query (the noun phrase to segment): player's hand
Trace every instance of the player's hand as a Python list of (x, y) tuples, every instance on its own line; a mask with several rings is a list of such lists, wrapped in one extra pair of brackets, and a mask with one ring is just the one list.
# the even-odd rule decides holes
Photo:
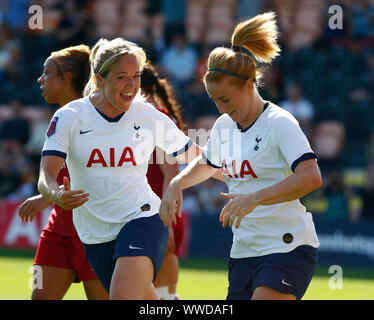
[(83, 190), (70, 190), (70, 183), (68, 178), (64, 176), (63, 181), (63, 185), (60, 185), (54, 201), (56, 205), (57, 205), (65, 210), (71, 210), (78, 207), (82, 206), (84, 203), (88, 201), (88, 196), (90, 195)]
[(165, 226), (171, 227), (172, 225), (177, 223), (175, 214), (178, 214), (179, 217), (181, 217), (181, 213), (182, 205), (183, 200), (182, 191), (178, 185), (179, 184), (172, 181), (168, 187), (165, 191), (162, 199), (160, 207), (159, 212), (160, 217)]
[(36, 214), (47, 207), (50, 203), (48, 200), (44, 199), (42, 195), (38, 195), (34, 196), (27, 199), (20, 205), (18, 214), (21, 219), (22, 222), (32, 222)]
[(224, 207), (222, 210), (219, 218), (222, 223), (223, 227), (229, 226), (231, 228), (236, 218), (235, 228), (238, 228), (243, 218), (248, 214), (253, 211), (253, 210), (257, 205), (254, 200), (252, 194), (229, 194), (221, 192), (221, 196), (225, 198), (230, 200)]

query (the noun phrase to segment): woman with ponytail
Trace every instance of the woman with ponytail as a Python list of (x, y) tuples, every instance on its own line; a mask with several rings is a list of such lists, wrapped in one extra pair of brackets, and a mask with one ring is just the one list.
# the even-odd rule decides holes
[(289, 113), (271, 102), (263, 100), (257, 89), (263, 72), (263, 64), (269, 63), (281, 52), (277, 42), (278, 32), (274, 13), (268, 12), (254, 17), (237, 25), (231, 39), (231, 48), (216, 47), (210, 54), (207, 64), (207, 71), (203, 80), (208, 94), (214, 101), (221, 115), (214, 124), (209, 140), (202, 154), (174, 178), (164, 193), (160, 209), (160, 217), (165, 224), (174, 217), (177, 206), (181, 206), (183, 189), (197, 184), (212, 176), (221, 167), (230, 193), (221, 193), (222, 197), (229, 200), (221, 211), (220, 218), (223, 227), (229, 226), (234, 234), (229, 263), (229, 285), (227, 299), (301, 299), (305, 292), (314, 273), (319, 243), (313, 223), (312, 216), (300, 202), (300, 198), (320, 187), (322, 182), (316, 156), (294, 117)]
[[(134, 43), (121, 38), (110, 40), (100, 39), (91, 52), (91, 76), (85, 90), (85, 96), (68, 104), (56, 111), (52, 119), (43, 148), (38, 188), (45, 198), (65, 209), (73, 210), (73, 221), (79, 237), (84, 244), (86, 257), (111, 299), (158, 299), (153, 283), (160, 269), (168, 243), (168, 230), (161, 221), (158, 212), (161, 201), (152, 190), (147, 181), (146, 176), (149, 160), (156, 147), (161, 148), (170, 156), (182, 162), (191, 162), (202, 150), (187, 137), (170, 118), (145, 101), (140, 92), (140, 78), (147, 59), (144, 50)], [(66, 178), (60, 187), (55, 180), (57, 170), (65, 160), (70, 170), (70, 181)]]
[[(62, 299), (73, 282), (83, 282), (87, 299), (108, 299), (108, 295), (85, 258), (84, 248), (73, 225), (72, 210), (65, 210), (59, 206), (47, 200), (40, 194), (26, 200), (19, 208), (19, 215), (23, 222), (31, 222), (36, 214), (52, 204), (52, 210), (47, 223), (41, 234), (34, 262), (36, 284), (32, 292), (32, 300), (47, 299), (57, 300)], [(90, 49), (85, 45), (78, 45), (54, 52), (45, 60), (43, 73), (38, 80), (43, 96), (47, 102), (62, 106), (74, 100), (82, 97), (84, 88), (88, 80), (90, 65), (89, 61)], [(63, 185), (63, 179), (70, 177), (65, 162), (62, 167), (58, 168), (59, 172), (56, 180), (59, 185)]]

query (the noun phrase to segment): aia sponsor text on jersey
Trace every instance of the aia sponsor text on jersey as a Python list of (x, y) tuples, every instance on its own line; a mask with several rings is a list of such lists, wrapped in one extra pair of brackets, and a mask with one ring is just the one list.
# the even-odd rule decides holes
[(222, 162), (222, 166), (223, 174), (228, 176), (230, 178), (235, 178), (239, 179), (240, 178), (244, 178), (249, 175), (253, 177), (254, 178), (258, 178), (258, 177), (253, 170), (248, 160), (243, 160), (241, 163), (239, 172), (237, 171), (237, 167), (236, 160), (231, 160), (231, 164), (227, 165), (227, 162), (225, 158)]
[(90, 167), (94, 164), (101, 164), (102, 167), (121, 167), (125, 163), (131, 162), (133, 166), (137, 165), (134, 157), (134, 153), (130, 146), (124, 148), (120, 157), (117, 162), (115, 155), (115, 148), (111, 147), (113, 148), (109, 148), (109, 152), (102, 151), (98, 148), (94, 148), (91, 152), (89, 159), (86, 166)]

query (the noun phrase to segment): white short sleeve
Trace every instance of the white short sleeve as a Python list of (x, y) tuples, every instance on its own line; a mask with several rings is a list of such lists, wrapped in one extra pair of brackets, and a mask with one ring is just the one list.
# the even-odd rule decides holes
[(166, 152), (170, 157), (175, 157), (187, 151), (192, 144), (192, 142), (189, 137), (184, 134), (175, 124), (170, 118), (161, 112), (155, 110), (154, 114), (155, 118), (151, 120), (153, 120), (155, 124), (155, 144)]
[(70, 138), (70, 133), (75, 122), (77, 118), (72, 110), (68, 109), (59, 109), (53, 116), (50, 122), (49, 126), (45, 135), (45, 142), (42, 151), (42, 156), (49, 155), (54, 155), (62, 157), (65, 159), (68, 153)]
[(311, 148), (308, 140), (305, 135), (302, 131), (299, 125), (297, 120), (291, 115), (287, 113), (281, 115), (275, 119), (273, 129), (274, 127), (273, 138), (275, 143), (279, 148), (284, 157), (292, 170), (293, 172), (300, 161), (314, 158), (317, 159), (317, 157)]
[(220, 127), (217, 120), (214, 124), (209, 138), (207, 144), (204, 146), (202, 155), (206, 160), (208, 164), (215, 168), (221, 168), (222, 160), (221, 162), (220, 149), (220, 141), (221, 137), (220, 132)]

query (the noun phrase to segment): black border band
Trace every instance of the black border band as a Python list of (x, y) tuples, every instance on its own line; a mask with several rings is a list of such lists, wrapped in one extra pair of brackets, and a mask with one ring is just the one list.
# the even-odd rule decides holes
[(62, 158), (66, 160), (67, 155), (66, 153), (55, 150), (44, 150), (46, 151), (42, 151), (41, 156), (57, 156)]
[(310, 152), (304, 154), (294, 161), (291, 166), (291, 170), (294, 172), (298, 164), (302, 161), (308, 160), (311, 159), (317, 159), (317, 161), (319, 160), (318, 156), (314, 153)]

